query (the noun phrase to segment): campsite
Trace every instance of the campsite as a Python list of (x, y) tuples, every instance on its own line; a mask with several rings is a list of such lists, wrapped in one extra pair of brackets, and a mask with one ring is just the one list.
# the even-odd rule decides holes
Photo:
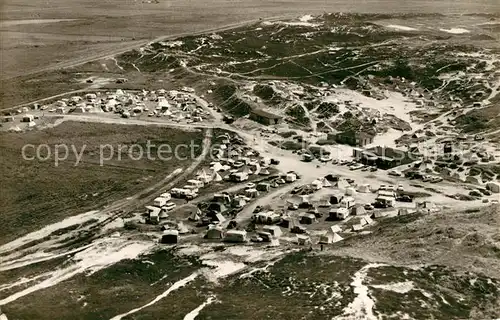
[[(0, 140), (2, 175), (0, 243), (0, 319), (186, 319), (495, 319), (499, 317), (500, 285), (499, 249), (500, 195), (500, 77), (499, 16), (492, 13), (497, 3), (485, 0), (480, 5), (463, 2), (405, 5), (386, 0), (378, 0), (364, 8), (346, 1), (304, 3), (299, 1), (271, 2), (128, 1), (118, 2), (76, 1), (72, 10), (65, 9), (63, 0), (46, 3), (17, 0), (4, 5), (10, 19), (0, 22), (2, 38), (10, 40), (3, 51)], [(38, 18), (26, 17), (27, 8), (33, 9)]]

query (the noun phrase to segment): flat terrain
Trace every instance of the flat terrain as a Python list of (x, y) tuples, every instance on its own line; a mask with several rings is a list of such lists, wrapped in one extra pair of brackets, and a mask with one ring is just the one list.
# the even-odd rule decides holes
[[(496, 0), (468, 1), (415, 1), (402, 3), (397, 1), (383, 0), (356, 3), (344, 0), (329, 2), (315, 0), (305, 2), (296, 0), (282, 1), (242, 1), (213, 0), (209, 1), (184, 1), (180, 0), (151, 2), (126, 0), (122, 1), (117, 0), (105, 1), (86, 0), (72, 1), (70, 5), (64, 0), (50, 1), (7, 0), (1, 3), (1, 20), (19, 20), (0, 24), (0, 37), (2, 41), (2, 77), (11, 77), (33, 72), (62, 61), (80, 60), (85, 57), (110, 54), (114, 50), (119, 50), (137, 40), (149, 40), (162, 36), (194, 32), (255, 19), (286, 15), (315, 14), (326, 12), (364, 12), (393, 13), (400, 12), (439, 13), (491, 13), (500, 12), (500, 6)], [(62, 21), (56, 19), (76, 19)]]
[[(116, 148), (120, 144), (124, 145), (139, 144), (144, 146), (149, 139), (154, 144), (168, 144), (173, 147), (180, 144), (188, 144), (192, 141), (201, 146), (202, 133), (154, 127), (70, 122), (65, 122), (54, 128), (21, 135), (10, 133), (1, 133), (0, 138), (1, 161), (2, 170), (0, 202), (3, 222), (0, 227), (0, 243), (5, 243), (19, 236), (66, 217), (110, 204), (115, 200), (130, 196), (163, 179), (175, 169), (187, 167), (192, 159), (183, 160), (173, 159), (166, 161), (150, 160), (144, 157), (137, 161), (130, 158), (127, 151), (120, 152), (123, 157), (118, 160), (118, 150), (114, 151), (114, 156), (112, 160), (99, 163), (100, 146), (109, 144)], [(48, 161), (32, 160), (22, 160), (22, 147), (28, 144), (37, 145), (44, 144), (50, 145), (52, 157)], [(54, 152), (56, 144), (66, 144), (70, 149), (68, 159), (55, 166), (54, 159)], [(75, 166), (76, 157), (71, 149), (73, 145), (79, 153), (85, 145), (81, 163)], [(110, 154), (107, 147), (102, 152), (107, 158)], [(35, 157), (35, 152), (32, 148), (26, 153)], [(137, 150), (131, 153), (137, 159), (140, 155)], [(45, 157), (47, 152), (45, 149), (40, 153)], [(202, 149), (198, 148), (195, 155), (199, 155)], [(184, 153), (189, 156), (187, 149)]]

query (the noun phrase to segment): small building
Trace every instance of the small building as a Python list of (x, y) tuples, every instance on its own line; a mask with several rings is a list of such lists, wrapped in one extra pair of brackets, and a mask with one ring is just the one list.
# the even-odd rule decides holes
[(243, 242), (247, 242), (247, 232), (243, 230), (228, 230), (225, 235), (224, 237), (224, 241), (226, 242), (239, 243)]
[(387, 147), (378, 146), (373, 148), (368, 149), (354, 148), (353, 151), (353, 157), (360, 162), (366, 165), (375, 166), (381, 169), (390, 169), (401, 165), (408, 164), (415, 161), (420, 159), (423, 156), (419, 153), (415, 153), (409, 152)]
[(14, 122), (15, 118), (12, 116), (4, 116), (2, 120), (4, 122)]
[(160, 242), (163, 244), (176, 244), (178, 241), (179, 235), (179, 231), (177, 230), (165, 230), (162, 235)]
[(272, 113), (266, 111), (261, 109), (260, 109), (255, 108), (250, 111), (250, 116), (248, 117), (252, 120), (265, 125), (272, 125), (279, 124), (281, 123), (283, 119), (282, 117)]
[(352, 146), (362, 147), (369, 144), (373, 143), (374, 138), (375, 134), (367, 132), (360, 132), (352, 130), (341, 132), (337, 134), (333, 137), (329, 136), (329, 138), (334, 138), (335, 141), (340, 144), (346, 144)]

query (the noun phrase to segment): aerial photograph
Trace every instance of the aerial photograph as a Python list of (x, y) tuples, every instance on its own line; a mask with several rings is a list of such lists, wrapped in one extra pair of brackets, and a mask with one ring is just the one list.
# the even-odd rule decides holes
[(1, 0), (0, 13), (0, 320), (500, 320), (500, 0)]

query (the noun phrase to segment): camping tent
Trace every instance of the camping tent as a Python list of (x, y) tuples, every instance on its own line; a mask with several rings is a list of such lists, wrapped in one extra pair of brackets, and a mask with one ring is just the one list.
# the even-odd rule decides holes
[(332, 185), (327, 179), (323, 179), (322, 186), (325, 187), (331, 187)]
[(186, 234), (190, 232), (190, 231), (184, 223), (180, 222), (179, 221), (177, 228), (177, 229), (180, 235), (181, 234)]
[(222, 239), (223, 235), (223, 231), (221, 227), (215, 226), (212, 225), (207, 231), (205, 238), (210, 239)]
[(213, 177), (213, 181), (215, 182), (219, 182), (223, 180), (223, 179), (220, 174), (219, 174), (216, 172), (215, 172)]
[(368, 184), (364, 184), (360, 186), (359, 186), (357, 190), (357, 192), (362, 193), (369, 193), (371, 192), (370, 187), (370, 185)]
[(356, 191), (354, 187), (347, 187), (345, 190), (345, 194), (348, 196), (354, 196), (356, 193)]
[(331, 232), (336, 233), (341, 232), (342, 230), (338, 225), (334, 225), (330, 227)]
[(211, 169), (216, 172), (221, 171), (223, 168), (222, 164), (220, 162), (217, 162), (213, 163), (213, 164)]
[(197, 211), (193, 211), (193, 212), (188, 219), (191, 221), (195, 222), (200, 220), (200, 218), (202, 214), (200, 209), (195, 210)]
[(359, 224), (356, 224), (352, 226), (352, 231), (356, 231), (354, 232), (361, 231), (363, 229), (363, 225)]
[(323, 186), (323, 182), (318, 179), (314, 180), (311, 184), (311, 186), (316, 190), (320, 190)]
[(311, 242), (311, 240), (309, 236), (305, 235), (297, 235), (297, 242), (299, 245), (303, 245), (310, 244)]
[(160, 242), (164, 244), (173, 244), (178, 242), (179, 235), (179, 231), (175, 230), (165, 230), (161, 238)]
[(366, 214), (366, 211), (364, 207), (360, 205), (359, 205), (351, 208), (351, 215), (362, 215)]
[(339, 179), (339, 181), (337, 183), (337, 188), (340, 189), (345, 189), (351, 186), (350, 185), (345, 179)]

